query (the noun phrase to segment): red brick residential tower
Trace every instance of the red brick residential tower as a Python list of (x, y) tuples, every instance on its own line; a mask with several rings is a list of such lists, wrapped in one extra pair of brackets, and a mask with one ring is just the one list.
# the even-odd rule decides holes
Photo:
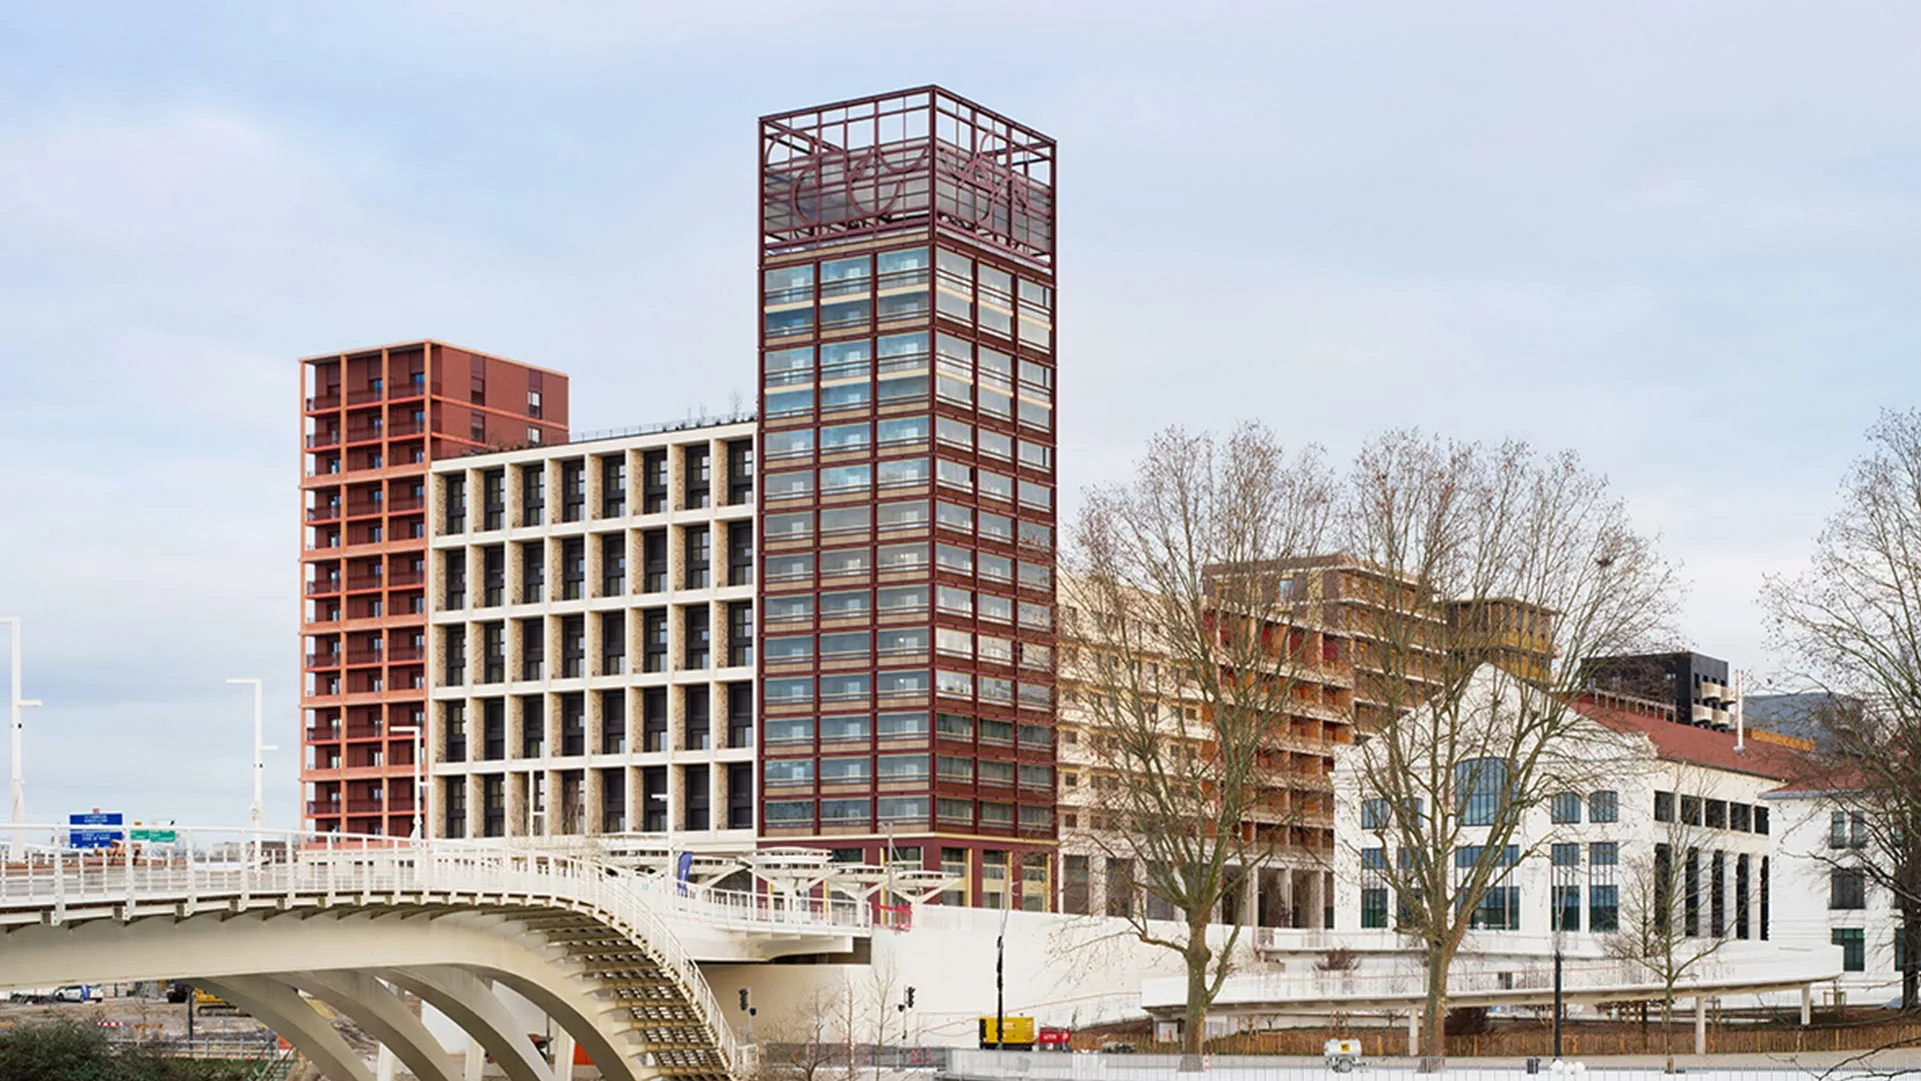
[(427, 723), (426, 488), (429, 462), (480, 450), (567, 439), (568, 385), (565, 375), (431, 341), (414, 342), (303, 358), (303, 683), (302, 690), (304, 825), (310, 831), (408, 835), (414, 810), (414, 734), (397, 730)]

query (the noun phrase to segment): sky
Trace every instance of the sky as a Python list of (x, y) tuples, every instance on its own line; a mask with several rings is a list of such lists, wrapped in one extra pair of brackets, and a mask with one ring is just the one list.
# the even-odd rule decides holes
[(1921, 292), (1921, 8), (1902, 4), (1539, 3), (865, 3), (217, 3), (48, 5), (0, 0), (0, 614), (24, 616), (26, 731), (27, 812), (42, 822), (95, 806), (184, 822), (244, 823), (250, 798), (251, 698), (226, 677), (267, 680), (269, 823), (298, 819), (298, 356), (430, 336), (570, 373), (576, 431), (723, 411), (753, 395), (756, 117), (933, 81), (1047, 132), (1060, 142), (1060, 466), (1063, 495), (1121, 476), (1149, 433), (1171, 424), (1220, 430), (1249, 417), (1344, 460), (1371, 434), (1395, 427), (1579, 451), (1683, 567), (1682, 643), (1765, 675), (1772, 667), (1755, 598), (1764, 574), (1799, 569), (1876, 412), (1921, 399), (1914, 300)]

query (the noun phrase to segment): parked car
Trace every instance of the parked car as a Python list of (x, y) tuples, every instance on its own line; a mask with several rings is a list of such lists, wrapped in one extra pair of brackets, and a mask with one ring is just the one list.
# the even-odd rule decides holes
[(53, 994), (53, 1001), (77, 1003), (89, 1001), (89, 989), (84, 985), (65, 985), (57, 988)]

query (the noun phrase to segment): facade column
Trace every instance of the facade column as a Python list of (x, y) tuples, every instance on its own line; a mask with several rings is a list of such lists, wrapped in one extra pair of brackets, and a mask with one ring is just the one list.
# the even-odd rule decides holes
[(1310, 928), (1322, 928), (1325, 903), (1322, 890), (1323, 884), (1320, 873), (1311, 870), (1306, 873), (1307, 888), (1305, 897), (1301, 898), (1302, 912), (1302, 926)]
[[(601, 809), (604, 803), (604, 792), (603, 775), (600, 769), (588, 767), (583, 769), (582, 792), (582, 834), (591, 836), (600, 834), (602, 825)], [(589, 754), (596, 753), (601, 744), (599, 726), (592, 719), (592, 711), (598, 709), (598, 705), (590, 705), (587, 736)], [(589, 691), (589, 702), (597, 701), (598, 695)]]
[(1419, 1039), (1420, 1027), (1420, 1011), (1418, 1007), (1410, 1009), (1407, 1018), (1407, 1054), (1411, 1057), (1418, 1056), (1420, 1052), (1420, 1043)]
[(1697, 996), (1694, 1001), (1695, 1055), (1705, 1055), (1707, 1051), (1706, 1018), (1706, 998), (1702, 996)]
[(1812, 1016), (1812, 985), (1805, 985), (1801, 988), (1800, 1003), (1800, 1013), (1799, 1022), (1802, 1027), (1806, 1027), (1811, 1024)]

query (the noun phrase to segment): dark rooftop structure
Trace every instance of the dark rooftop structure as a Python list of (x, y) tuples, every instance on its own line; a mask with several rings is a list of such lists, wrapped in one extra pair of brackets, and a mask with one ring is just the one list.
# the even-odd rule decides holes
[(1734, 727), (1735, 690), (1731, 683), (1728, 662), (1689, 651), (1666, 653), (1592, 657), (1583, 662), (1584, 685), (1593, 689), (1673, 703), (1677, 723), (1724, 730)]

